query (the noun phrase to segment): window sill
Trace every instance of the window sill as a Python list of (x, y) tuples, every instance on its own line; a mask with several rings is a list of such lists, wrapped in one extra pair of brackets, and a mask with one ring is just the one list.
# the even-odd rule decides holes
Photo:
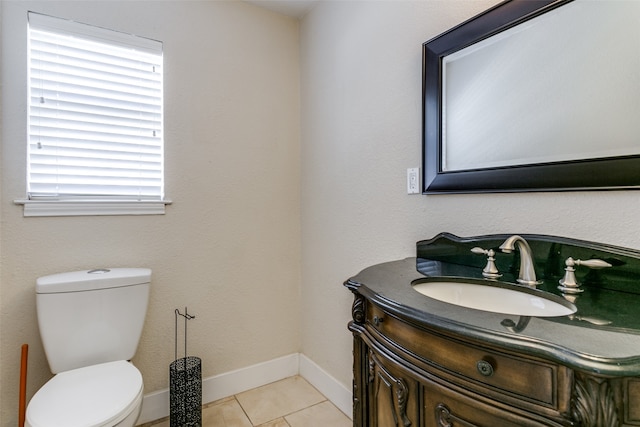
[(80, 201), (38, 200), (31, 200), (24, 199), (13, 201), (17, 205), (23, 205), (24, 209), (24, 217), (79, 216), (116, 215), (163, 215), (165, 212), (165, 206), (172, 203), (170, 200), (154, 201), (91, 201), (86, 200)]

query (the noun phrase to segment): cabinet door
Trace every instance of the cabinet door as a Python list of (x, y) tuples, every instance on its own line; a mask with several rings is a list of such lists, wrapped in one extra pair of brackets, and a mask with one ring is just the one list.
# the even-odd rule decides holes
[(473, 394), (467, 395), (461, 394), (435, 383), (427, 382), (424, 386), (423, 394), (424, 410), (424, 427), (528, 427), (557, 426), (557, 424), (531, 414), (519, 414), (504, 410), (483, 402), (478, 398), (474, 398)]
[(369, 400), (369, 413), (370, 427), (419, 427), (419, 404), (420, 400), (418, 394), (420, 390), (417, 381), (408, 376), (406, 372), (389, 360), (382, 358), (370, 349), (369, 356)]

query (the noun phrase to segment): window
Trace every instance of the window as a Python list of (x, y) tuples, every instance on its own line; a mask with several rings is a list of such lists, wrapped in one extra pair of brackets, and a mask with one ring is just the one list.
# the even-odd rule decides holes
[(30, 12), (28, 36), (29, 44), (29, 71), (27, 200), (23, 201), (26, 216), (39, 215), (131, 214), (164, 212), (163, 151), (163, 99), (162, 46), (161, 42)]

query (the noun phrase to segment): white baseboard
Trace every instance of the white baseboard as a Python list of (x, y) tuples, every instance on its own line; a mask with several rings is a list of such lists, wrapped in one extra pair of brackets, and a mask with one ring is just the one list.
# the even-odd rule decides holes
[[(202, 379), (202, 403), (208, 403), (283, 379), (296, 375), (300, 375), (304, 378), (324, 395), (343, 412), (350, 417), (352, 401), (351, 392), (304, 355), (296, 353), (233, 371)], [(142, 424), (169, 416), (169, 388), (144, 395), (142, 410), (137, 424)]]
[(210, 377), (203, 381), (203, 403), (207, 403), (264, 385), (286, 378), (293, 376), (298, 374), (299, 358), (299, 354), (296, 353), (233, 371)]
[(339, 409), (350, 418), (352, 418), (352, 390), (348, 389), (316, 364), (310, 359), (301, 353), (299, 356), (299, 374), (319, 391)]

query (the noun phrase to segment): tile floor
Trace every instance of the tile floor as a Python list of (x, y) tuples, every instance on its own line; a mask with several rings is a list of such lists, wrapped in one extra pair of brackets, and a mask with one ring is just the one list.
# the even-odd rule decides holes
[[(353, 422), (305, 380), (299, 376), (295, 376), (210, 403), (203, 406), (202, 415), (203, 427), (351, 427)], [(169, 419), (165, 418), (151, 423), (144, 424), (140, 427), (169, 427)]]

